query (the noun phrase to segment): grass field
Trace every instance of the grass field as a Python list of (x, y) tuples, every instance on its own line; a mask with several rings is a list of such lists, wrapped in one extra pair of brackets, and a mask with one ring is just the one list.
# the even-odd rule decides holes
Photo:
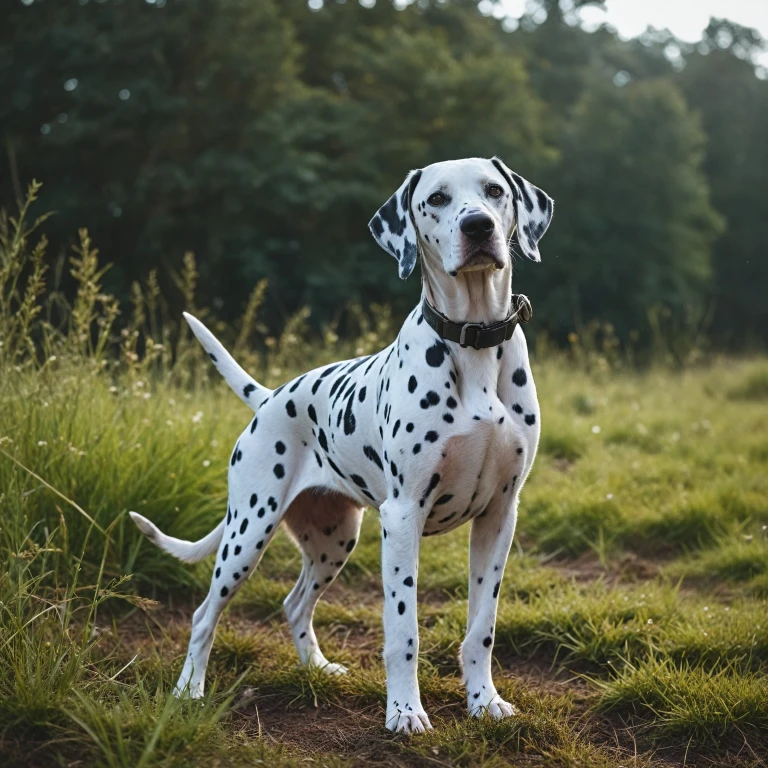
[[(315, 614), (317, 632), (326, 656), (351, 668), (343, 679), (300, 669), (280, 607), (300, 570), (298, 553), (282, 532), (225, 615), (214, 645), (205, 701), (180, 703), (169, 695), (183, 661), (191, 614), (206, 591), (212, 563), (185, 567), (143, 540), (126, 515), (136, 509), (173, 535), (194, 540), (213, 528), (225, 509), (227, 459), (250, 413), (229, 391), (205, 378), (205, 361), (187, 338), (176, 345), (171, 365), (167, 340), (138, 342), (130, 329), (118, 341), (120, 363), (108, 362), (109, 300), (100, 296), (97, 262), (87, 249), (80, 255), (81, 297), (72, 308), (67, 334), (54, 333), (42, 314), (27, 321), (18, 301), (0, 305), (0, 556), (7, 565), (0, 576), (0, 764), (5, 766), (378, 765), (428, 766), (575, 765), (591, 766), (764, 765), (768, 749), (768, 360), (713, 359), (682, 371), (656, 366), (640, 373), (594, 354), (542, 354), (532, 362), (541, 402), (542, 440), (534, 470), (522, 496), (518, 533), (502, 587), (495, 650), (497, 687), (521, 712), (509, 722), (468, 719), (456, 660), (465, 622), (468, 528), (423, 541), (419, 583), (421, 639), (420, 680), (424, 704), (436, 730), (422, 736), (396, 736), (385, 730), (378, 522), (374, 511), (367, 513), (359, 546)], [(391, 330), (363, 328), (358, 342), (344, 344), (331, 332), (311, 350), (301, 343), (300, 317), (258, 358), (246, 355), (246, 334), (236, 344), (261, 380), (274, 385), (299, 371), (380, 344)], [(145, 289), (143, 303), (134, 316), (151, 327), (151, 290)], [(45, 352), (33, 363), (28, 342), (33, 338)]]

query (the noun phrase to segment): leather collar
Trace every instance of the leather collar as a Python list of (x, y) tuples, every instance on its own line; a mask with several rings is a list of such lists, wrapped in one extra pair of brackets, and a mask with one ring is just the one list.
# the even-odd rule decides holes
[(532, 319), (533, 313), (531, 304), (528, 298), (522, 294), (512, 294), (512, 311), (506, 319), (489, 325), (471, 322), (456, 322), (448, 319), (432, 306), (425, 295), (422, 302), (422, 311), (425, 320), (442, 339), (458, 343), (462, 348), (471, 347), (478, 350), (497, 346), (511, 338), (518, 323), (527, 324)]

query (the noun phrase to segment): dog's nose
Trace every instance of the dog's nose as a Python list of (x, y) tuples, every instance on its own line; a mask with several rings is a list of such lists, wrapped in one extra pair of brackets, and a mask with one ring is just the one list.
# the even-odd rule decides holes
[(481, 242), (487, 240), (493, 231), (494, 227), (493, 219), (488, 215), (484, 213), (470, 213), (461, 222), (460, 227), (462, 232), (471, 240), (477, 242)]

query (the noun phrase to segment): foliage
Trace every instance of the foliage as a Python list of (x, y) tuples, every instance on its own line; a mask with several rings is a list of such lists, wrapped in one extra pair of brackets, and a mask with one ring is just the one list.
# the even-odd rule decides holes
[[(755, 32), (713, 20), (701, 47), (685, 46), (662, 32), (625, 42), (605, 27), (592, 34), (570, 24), (557, 2), (547, 0), (545, 22), (531, 9), (516, 31), (506, 32), (497, 18), (481, 14), (474, 0), (425, 0), (408, 4), (327, 1), (313, 12), (304, 0), (168, 0), (164, 2), (12, 2), (0, 33), (0, 129), (10, 172), (0, 186), (0, 203), (9, 208), (28, 178), (47, 182), (37, 207), (58, 212), (47, 229), (56, 255), (68, 246), (70, 234), (83, 223), (116, 263), (104, 285), (125, 304), (135, 281), (145, 281), (151, 270), (170, 303), (155, 310), (164, 325), (172, 325), (182, 305), (169, 289), (187, 251), (196, 252), (203, 302), (232, 322), (246, 305), (251, 287), (265, 277), (271, 286), (260, 316), (274, 336), (300, 307), (310, 306), (318, 325), (341, 319), (341, 335), (354, 337), (357, 323), (341, 308), (351, 301), (366, 308), (385, 299), (400, 314), (417, 298), (418, 282), (402, 283), (364, 225), (410, 169), (450, 157), (497, 154), (556, 197), (557, 211), (540, 266), (518, 264), (517, 288), (531, 295), (537, 310), (534, 329), (560, 344), (594, 320), (611, 323), (621, 344), (650, 349), (663, 336), (679, 363), (701, 347), (708, 330), (720, 344), (763, 343), (768, 336), (768, 317), (763, 299), (765, 223), (762, 212), (768, 83), (757, 78), (748, 57), (764, 45)], [(670, 44), (683, 50), (677, 65), (663, 55)], [(77, 286), (66, 274), (60, 288), (70, 299)]]

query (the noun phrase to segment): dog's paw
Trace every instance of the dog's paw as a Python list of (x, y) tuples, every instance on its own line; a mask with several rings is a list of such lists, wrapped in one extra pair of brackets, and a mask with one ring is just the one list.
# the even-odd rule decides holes
[(318, 667), (328, 675), (332, 675), (336, 676), (341, 675), (345, 675), (348, 673), (348, 669), (344, 666), (337, 663), (328, 662), (323, 665)]
[(387, 712), (386, 726), (389, 730), (400, 733), (421, 733), (427, 730), (432, 730), (433, 728), (426, 713), (422, 710), (406, 712), (395, 709)]
[(178, 684), (173, 690), (173, 696), (178, 699), (190, 699), (194, 700), (203, 698), (204, 694), (204, 689), (203, 685), (186, 685), (180, 688)]
[(487, 714), (494, 719), (502, 719), (515, 716), (518, 713), (515, 707), (501, 698), (498, 694), (494, 694), (488, 701), (483, 702), (481, 698), (476, 699), (470, 698), (469, 711), (470, 715), (477, 717), (481, 717)]

